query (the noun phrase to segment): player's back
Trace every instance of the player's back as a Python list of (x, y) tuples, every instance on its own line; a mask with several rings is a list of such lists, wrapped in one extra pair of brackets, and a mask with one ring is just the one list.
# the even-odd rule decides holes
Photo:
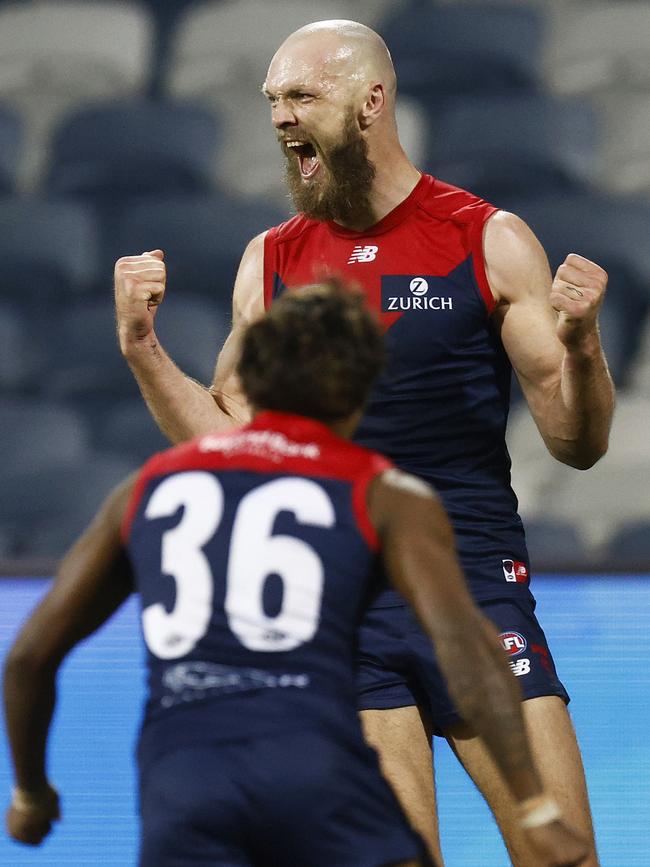
[(371, 593), (376, 541), (365, 507), (368, 481), (388, 466), (382, 457), (338, 438), (319, 422), (280, 413), (262, 413), (247, 427), (223, 434), (207, 435), (152, 458), (140, 474), (125, 522), (125, 536), (142, 605), (142, 621), (149, 668), (149, 695), (142, 737), (148, 753), (208, 738), (225, 740), (308, 726), (357, 726), (353, 654), (357, 624)]

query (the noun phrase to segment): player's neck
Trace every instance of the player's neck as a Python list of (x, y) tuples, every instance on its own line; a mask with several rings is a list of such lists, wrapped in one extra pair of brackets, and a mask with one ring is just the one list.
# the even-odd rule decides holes
[(346, 439), (351, 439), (358, 426), (364, 410), (360, 409), (345, 418), (327, 423), (327, 427), (336, 435)]
[(411, 193), (421, 178), (421, 173), (409, 160), (399, 145), (388, 152), (383, 151), (375, 155), (371, 153), (370, 158), (374, 165), (376, 172), (369, 199), (372, 218), (366, 225), (354, 224), (339, 221), (345, 228), (361, 232), (378, 223), (406, 199)]
[(371, 194), (371, 203), (378, 222), (404, 201), (411, 193), (421, 178), (421, 172), (411, 163), (398, 140), (387, 142), (385, 146), (375, 152), (375, 148), (371, 149), (370, 158), (375, 166), (376, 173)]

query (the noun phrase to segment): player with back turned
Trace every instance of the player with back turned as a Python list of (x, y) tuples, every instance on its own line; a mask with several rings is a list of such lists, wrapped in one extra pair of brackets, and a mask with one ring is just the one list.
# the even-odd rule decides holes
[(558, 807), (544, 791), (527, 746), (516, 680), (509, 671), (494, 630), (475, 608), (463, 582), (445, 512), (428, 485), (396, 469), (383, 456), (348, 442), (383, 358), (383, 336), (360, 295), (329, 283), (281, 298), (267, 317), (248, 328), (238, 368), (244, 391), (257, 413), (252, 423), (230, 432), (205, 435), (152, 458), (135, 479), (120, 486), (63, 561), (57, 579), (15, 641), (5, 669), (5, 708), (17, 782), (7, 819), (10, 833), (22, 842), (39, 843), (58, 814), (58, 799), (45, 774), (45, 742), (53, 708), (55, 673), (66, 652), (106, 620), (135, 587), (140, 596), (148, 669), (148, 698), (139, 746), (142, 867), (199, 864), (304, 867), (416, 867), (430, 862), (380, 772), (376, 754), (364, 743), (356, 709), (354, 643), (360, 616), (378, 581), (374, 565), (377, 552), (431, 637), (460, 708), (480, 732), (520, 807), (520, 825), (545, 865), (578, 865), (587, 847), (563, 821)]
[[(400, 146), (395, 119), (396, 81), (388, 49), (376, 33), (352, 21), (331, 21), (308, 26), (291, 35), (273, 57), (264, 86), (276, 132), (287, 161), (287, 182), (299, 215), (252, 240), (243, 256), (233, 295), (233, 329), (219, 357), (211, 390), (185, 377), (158, 344), (153, 317), (166, 289), (162, 251), (122, 258), (116, 265), (116, 305), (121, 348), (158, 423), (173, 441), (246, 420), (250, 414), (234, 373), (242, 329), (284, 293), (329, 271), (357, 281), (386, 327), (389, 362), (371, 397), (356, 440), (384, 453), (401, 468), (435, 484), (454, 525), (461, 561), (475, 598), (501, 635), (524, 694), (523, 711), (547, 786), (572, 822), (592, 841), (588, 867), (598, 865), (581, 758), (567, 708), (568, 694), (559, 680), (545, 636), (535, 616), (525, 538), (510, 480), (510, 463), (505, 443), (511, 366), (514, 370), (549, 451), (563, 463), (586, 470), (606, 451), (613, 406), (613, 389), (599, 340), (597, 319), (608, 277), (598, 265), (571, 253), (552, 279), (541, 244), (521, 220), (464, 191), (417, 171)], [(430, 731), (443, 734), (490, 804), (516, 866), (533, 867), (539, 863), (520, 830), (517, 808), (475, 733), (450, 700), (427, 642), (400, 597), (389, 589), (377, 599), (360, 633), (359, 698), (365, 732), (413, 823), (440, 859), (431, 771)]]

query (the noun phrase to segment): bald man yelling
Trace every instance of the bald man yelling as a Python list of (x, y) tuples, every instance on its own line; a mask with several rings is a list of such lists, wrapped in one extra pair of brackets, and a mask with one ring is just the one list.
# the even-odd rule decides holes
[[(520, 219), (472, 195), (421, 172), (409, 161), (400, 144), (395, 118), (396, 79), (388, 50), (377, 33), (352, 21), (324, 21), (294, 32), (273, 56), (263, 88), (286, 161), (287, 181), (298, 215), (253, 239), (244, 252), (233, 295), (233, 329), (219, 356), (212, 386), (207, 389), (184, 375), (162, 349), (154, 332), (154, 314), (165, 292), (165, 265), (161, 250), (122, 259), (116, 264), (115, 285), (120, 345), (155, 419), (173, 442), (248, 420), (250, 412), (234, 374), (243, 326), (261, 316), (278, 295), (330, 273), (359, 284), (387, 330), (389, 362), (368, 403), (356, 441), (385, 453), (399, 466), (435, 485), (453, 521), (462, 566), (475, 599), (497, 628), (524, 696), (523, 709), (535, 755), (552, 798), (535, 807), (534, 818), (542, 827), (560, 812), (590, 841), (589, 867), (598, 865), (582, 762), (567, 707), (568, 697), (535, 614), (524, 534), (510, 482), (510, 463), (504, 440), (511, 370), (515, 370), (536, 423), (552, 456), (580, 470), (590, 468), (607, 450), (614, 392), (600, 344), (597, 319), (608, 277), (597, 264), (570, 252), (553, 279), (540, 242)], [(384, 769), (414, 824), (440, 860), (431, 763), (431, 733), (445, 736), (492, 808), (515, 866), (536, 867), (542, 863), (527, 847), (520, 804), (514, 803), (476, 734), (458, 715), (427, 643), (409, 608), (386, 584), (361, 625), (359, 644), (359, 703), (367, 739), (378, 749)]]

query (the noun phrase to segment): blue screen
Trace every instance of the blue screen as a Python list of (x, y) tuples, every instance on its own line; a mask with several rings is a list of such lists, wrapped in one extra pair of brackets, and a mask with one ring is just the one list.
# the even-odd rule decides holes
[[(650, 865), (647, 836), (650, 825), (650, 678), (647, 661), (650, 657), (650, 576), (620, 576), (604, 577), (541, 576), (534, 579), (539, 619), (544, 627), (562, 680), (572, 696), (571, 711), (584, 756), (602, 867)], [(49, 772), (62, 797), (63, 819), (42, 846), (33, 850), (14, 843), (0, 833), (0, 865), (64, 865), (120, 867), (136, 863), (137, 837), (136, 777), (133, 755), (144, 685), (143, 650), (137, 623), (138, 612), (135, 600), (130, 600), (108, 624), (74, 651), (61, 669), (58, 685), (58, 706), (50, 737)], [(447, 867), (503, 867), (509, 862), (489, 811), (442, 740), (436, 739), (437, 777), (442, 838)], [(0, 654), (2, 658), (16, 630), (47, 585), (43, 580), (5, 580), (0, 581)], [(8, 805), (11, 782), (5, 732), (0, 740), (0, 795)]]

